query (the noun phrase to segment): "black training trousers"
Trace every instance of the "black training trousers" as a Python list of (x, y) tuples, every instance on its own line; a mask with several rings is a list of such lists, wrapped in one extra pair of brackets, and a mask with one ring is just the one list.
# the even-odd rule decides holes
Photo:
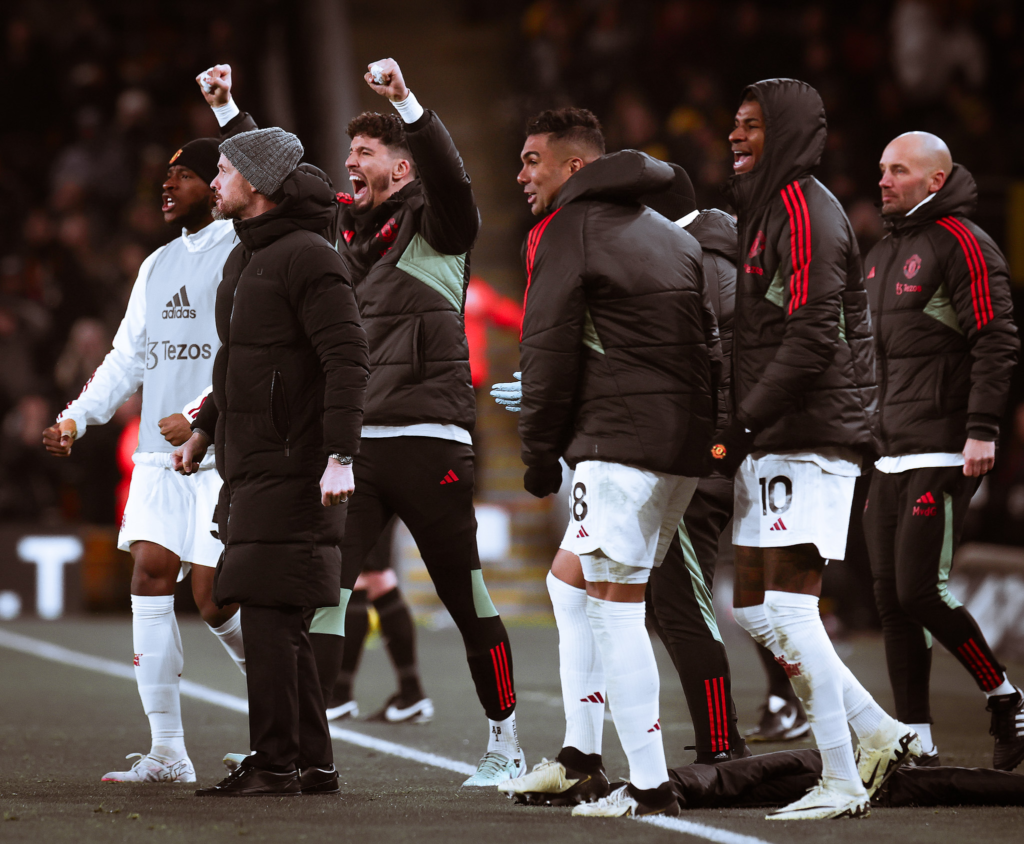
[[(462, 635), (478, 697), (489, 719), (505, 720), (516, 708), (511, 648), (505, 628), (489, 596), (483, 579), (476, 541), (477, 524), (473, 504), (474, 478), (474, 454), (470, 445), (433, 437), (363, 438), (354, 468), (355, 492), (349, 501), (346, 530), (342, 546), (342, 589), (351, 589), (390, 519), (397, 514), (411, 532), (438, 594)], [(332, 689), (337, 670), (331, 667), (330, 685)], [(345, 640), (337, 636), (339, 649)]]
[(893, 474), (874, 471), (863, 521), (875, 585), (875, 595), (882, 623), (889, 674), (895, 699), (897, 718), (907, 723), (931, 723), (929, 696), (932, 635), (966, 667), (982, 690), (990, 691), (1002, 682), (1005, 671), (988, 645), (975, 620), (948, 590), (947, 581), (970, 501), (980, 480), (964, 476), (962, 466), (915, 469)]
[(310, 767), (327, 767), (334, 762), (321, 689), (308, 630), (313, 611), (295, 607), (263, 607), (242, 605), (240, 612), (246, 659), (246, 676), (249, 705), (250, 747), (256, 753), (252, 763), (258, 768), (281, 772)]
[(712, 601), (712, 588), (719, 547), (719, 537), (731, 518), (733, 510), (733, 481), (717, 475), (700, 480), (684, 516), (681, 529), (673, 539), (663, 563), (652, 570), (649, 592), (658, 630), (672, 658), (681, 681), (694, 728), (697, 752), (703, 754), (727, 751), (740, 746), (735, 707), (731, 694), (731, 677), (727, 653), (719, 632)]

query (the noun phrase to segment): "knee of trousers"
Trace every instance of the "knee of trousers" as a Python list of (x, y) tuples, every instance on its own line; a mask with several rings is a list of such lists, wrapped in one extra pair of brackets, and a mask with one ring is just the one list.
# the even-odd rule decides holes
[(508, 635), (503, 622), (499, 616), (480, 618), (474, 617), (464, 619), (461, 623), (456, 619), (457, 626), (463, 638), (465, 648), (468, 657), (478, 657), (489, 653), (491, 649), (500, 643), (508, 641)]
[(938, 581), (929, 583), (920, 581), (914, 582), (906, 579), (896, 581), (896, 594), (901, 612), (928, 626), (925, 621), (934, 618), (936, 613), (941, 613), (948, 608), (940, 595)]

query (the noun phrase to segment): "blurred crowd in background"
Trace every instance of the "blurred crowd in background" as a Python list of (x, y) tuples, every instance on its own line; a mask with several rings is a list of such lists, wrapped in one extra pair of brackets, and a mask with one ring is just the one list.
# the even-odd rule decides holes
[[(137, 399), (125, 407), (112, 425), (92, 428), (67, 462), (49, 458), (40, 446), (40, 432), (81, 388), (108, 350), (143, 258), (171, 237), (159, 214), (160, 188), (170, 156), (184, 141), (218, 131), (192, 80), (199, 69), (227, 60), (259, 86), (235, 3), (216, 9), (186, 0), (171, 6), (95, 0), (35, 0), (2, 10), (0, 142), (0, 520), (113, 522), (121, 469), (115, 456), (119, 436), (139, 410)], [(743, 85), (766, 76), (795, 76), (815, 85), (825, 100), (829, 124), (828, 149), (819, 176), (845, 205), (865, 251), (883, 234), (876, 207), (877, 158), (888, 139), (913, 127), (941, 135), (980, 184), (978, 222), (1005, 246), (1008, 187), (1024, 174), (1014, 137), (1024, 126), (1024, 13), (1010, 0), (899, 0), (895, 2), (726, 2), (722, 0), (539, 0), (504, 3), (489, 1), (461, 4), (466, 21), (500, 22), (508, 32), (508, 76), (515, 81), (521, 117), (542, 107), (571, 103), (591, 108), (603, 119), (611, 149), (633, 147), (682, 164), (692, 176), (701, 206), (728, 207), (720, 189), (732, 170), (727, 138)], [(987, 539), (1024, 545), (1024, 414), (1023, 409), (1008, 419), (1000, 462), (983, 495), (974, 531)]]
[(40, 449), (40, 432), (81, 389), (109, 349), (143, 259), (172, 237), (160, 215), (160, 192), (170, 156), (183, 143), (195, 137), (217, 135), (216, 121), (197, 93), (193, 76), (216, 60), (233, 59), (232, 25), (191, 4), (176, 4), (172, 15), (155, 14), (149, 5), (37, 0), (4, 13), (0, 77), (4, 106), (0, 113), (0, 520), (80, 520), (106, 525), (115, 521), (115, 491), (122, 473), (114, 456), (121, 430), (138, 414), (138, 397), (125, 406), (111, 425), (91, 428), (68, 461), (53, 460)]

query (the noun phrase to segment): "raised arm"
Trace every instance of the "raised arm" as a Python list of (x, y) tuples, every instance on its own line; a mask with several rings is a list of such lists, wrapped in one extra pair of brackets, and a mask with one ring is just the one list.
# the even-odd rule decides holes
[(218, 64), (199, 74), (196, 79), (204, 98), (212, 109), (220, 127), (221, 138), (227, 138), (239, 133), (256, 129), (258, 126), (249, 114), (239, 110), (232, 97), (232, 72), (229, 64)]
[[(445, 254), (462, 254), (471, 248), (479, 232), (480, 220), (470, 180), (457, 149), (449, 133), (435, 113), (423, 109), (407, 86), (398, 63), (389, 58), (370, 63), (364, 78), (371, 89), (390, 100), (405, 123), (406, 135), (414, 161), (417, 177), (422, 183), (426, 203), (422, 220), (422, 234), (433, 248)], [(370, 69), (375, 69), (380, 82), (376, 82)]]

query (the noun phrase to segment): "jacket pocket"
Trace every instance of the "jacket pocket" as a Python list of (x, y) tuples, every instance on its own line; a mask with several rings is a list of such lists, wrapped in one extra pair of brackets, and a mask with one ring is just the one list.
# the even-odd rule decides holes
[(279, 371), (274, 371), (272, 378), (270, 393), (270, 400), (271, 420), (275, 431), (285, 445), (286, 457), (289, 453), (290, 416), (283, 378)]
[(416, 383), (420, 383), (424, 380), (425, 374), (425, 344), (422, 317), (418, 317), (414, 320), (411, 340), (412, 346), (411, 353), (411, 360), (412, 380)]

